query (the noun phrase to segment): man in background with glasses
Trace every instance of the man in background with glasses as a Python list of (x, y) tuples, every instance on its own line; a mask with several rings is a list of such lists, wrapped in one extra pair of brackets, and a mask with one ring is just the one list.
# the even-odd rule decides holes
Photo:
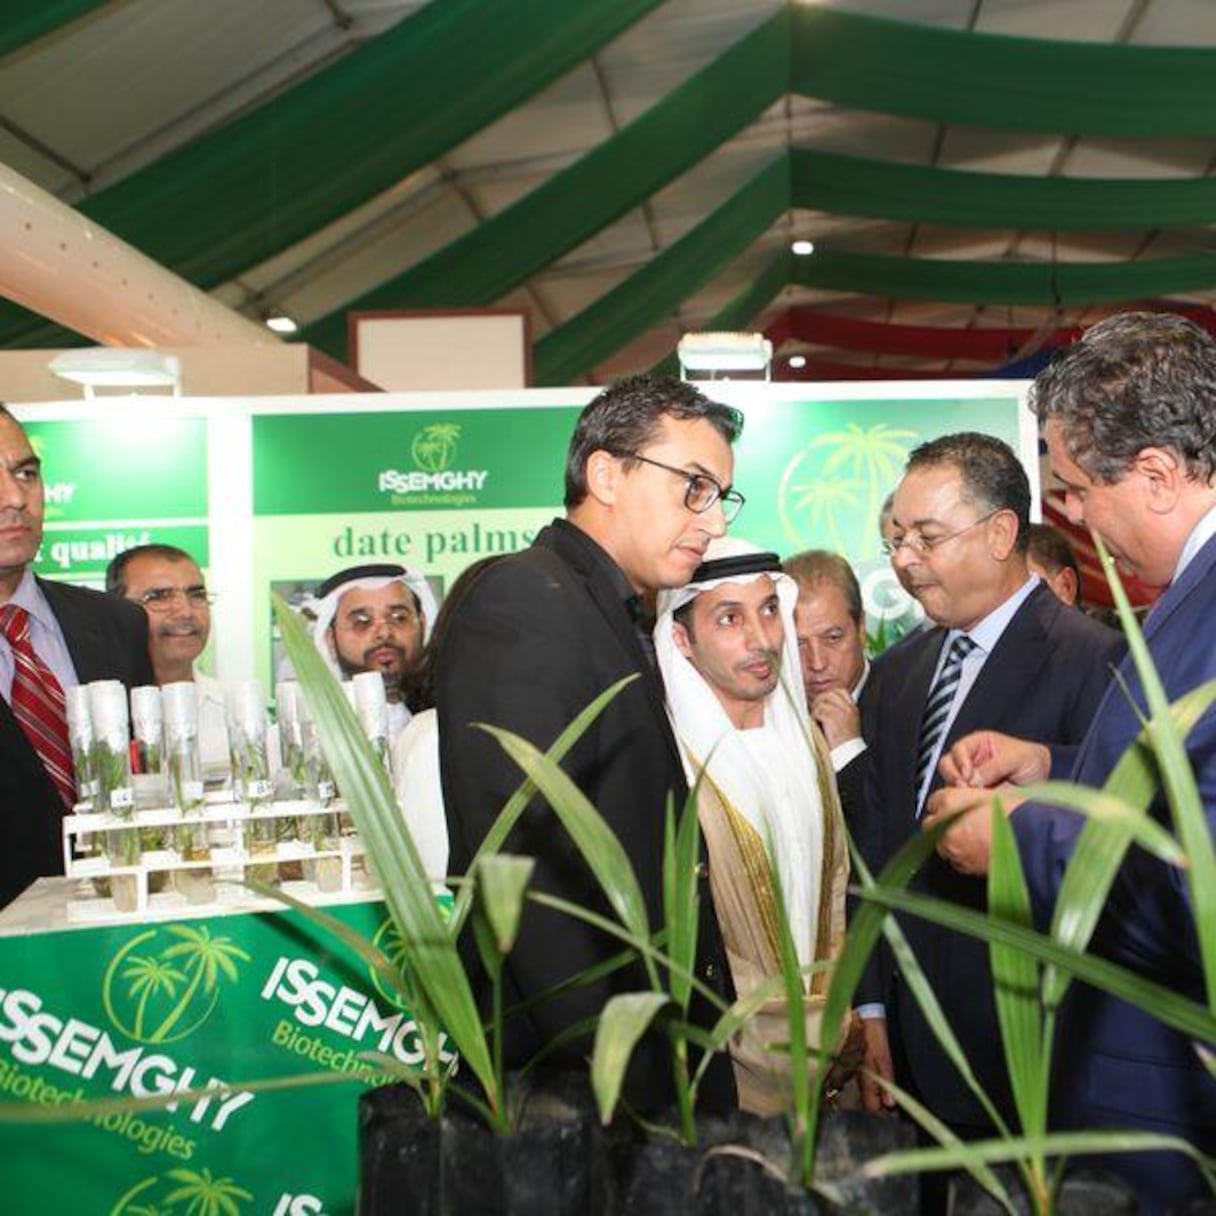
[(141, 606), (148, 616), (149, 646), (156, 685), (193, 680), (196, 688), (199, 713), (199, 748), (205, 777), (212, 785), (223, 781), (231, 768), (223, 686), (196, 666), (210, 638), (212, 596), (208, 591), (200, 567), (187, 551), (168, 544), (146, 544), (123, 551), (110, 562), (106, 572), (106, 591)]
[[(485, 572), (453, 615), (438, 656), (437, 694), (442, 782), (454, 873), (463, 873), (500, 810), (521, 782), (522, 772), (475, 722), (507, 728), (545, 750), (592, 700), (622, 679), (633, 677), (568, 754), (563, 765), (619, 838), (635, 869), (652, 927), (660, 924), (664, 819), (669, 799), (680, 809), (688, 792), (680, 756), (666, 713), (650, 635), (657, 591), (684, 586), (743, 503), (731, 484), (741, 415), (678, 381), (637, 375), (604, 390), (582, 411), (568, 448), (565, 481), (566, 516), (544, 528), (529, 549), (507, 557)], [(620, 943), (578, 921), (530, 904), (504, 974), (503, 1006), (509, 1009), (617, 956)], [(645, 973), (635, 963), (511, 1018), (506, 1026), (505, 1059), (516, 1068), (548, 1045), (557, 1048), (548, 1062), (582, 1068), (591, 1045), (591, 1030), (556, 1046), (559, 1035), (597, 1015), (610, 996), (647, 987)], [(537, 859), (532, 886), (609, 917), (614, 915), (565, 829), (544, 800), (536, 797), (506, 841), (505, 851)], [(661, 1035), (653, 1034), (635, 1052), (623, 1094), (632, 1107), (651, 1110), (672, 1102), (670, 1059)], [(727, 998), (732, 991), (706, 870), (702, 868), (697, 977)], [(709, 1066), (701, 1095), (719, 1108), (736, 1101), (729, 1062), (720, 1056)], [(702, 1028), (714, 1024), (715, 1014), (698, 998), (690, 1015)], [(471, 948), (466, 951), (475, 976), (481, 972)], [(488, 1000), (490, 987), (478, 979), (481, 996)]]
[[(1052, 745), (1077, 745), (1093, 716), (1122, 643), (1116, 632), (1065, 607), (1026, 566), (1031, 487), (1017, 456), (1007, 444), (987, 435), (959, 432), (915, 448), (896, 491), (888, 552), (934, 626), (912, 635), (874, 662), (879, 691), (869, 742), (872, 754), (863, 810), (887, 860), (917, 831), (927, 794), (941, 785), (937, 760), (956, 738), (979, 728), (1001, 729)], [(996, 1020), (986, 945), (913, 918), (902, 918), (903, 929), (981, 1083), (1007, 1117), (1012, 1114)], [(894, 970), (863, 1015), (886, 1013), (895, 1078), (966, 1140), (985, 1136), (991, 1128), (983, 1109), (945, 1055), (902, 977)], [(984, 882), (959, 874), (934, 855), (913, 882), (918, 890), (980, 910), (986, 906)]]
[(74, 803), (76, 792), (66, 724), (65, 688), (102, 679), (119, 679), (129, 687), (152, 682), (146, 619), (141, 612), (92, 590), (36, 578), (32, 568), (42, 542), (45, 493), (40, 461), (19, 421), (0, 403), (0, 806), (4, 819), (4, 846), (0, 853), (0, 908), (12, 900), (37, 877), (62, 873), (63, 847), (61, 817)]
[(311, 631), (318, 651), (338, 680), (348, 680), (361, 672), (378, 672), (383, 679), (388, 707), (390, 733), (394, 741), (412, 716), (406, 704), (407, 682), (417, 666), (438, 610), (434, 595), (425, 577), (398, 564), (376, 563), (347, 568), (329, 577), (318, 589), (315, 600), (306, 605), (314, 620)]

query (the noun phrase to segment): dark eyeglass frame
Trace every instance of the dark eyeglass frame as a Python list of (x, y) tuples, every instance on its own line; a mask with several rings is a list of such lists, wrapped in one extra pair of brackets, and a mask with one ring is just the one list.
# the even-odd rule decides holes
[[(725, 522), (729, 525), (737, 518), (746, 501), (743, 495), (732, 487), (723, 488), (713, 477), (661, 462), (637, 452), (618, 453), (618, 458), (631, 459), (657, 467), (684, 479), (685, 483), (684, 506), (696, 515), (706, 513), (720, 502)], [(699, 499), (707, 495), (706, 500), (698, 505)]]

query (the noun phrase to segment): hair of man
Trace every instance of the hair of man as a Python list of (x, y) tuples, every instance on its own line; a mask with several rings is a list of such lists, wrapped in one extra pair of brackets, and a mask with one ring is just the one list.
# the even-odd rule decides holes
[(144, 557), (153, 558), (171, 562), (190, 562), (196, 564), (194, 557), (183, 549), (169, 544), (153, 543), (131, 547), (116, 555), (107, 566), (105, 577), (105, 589), (108, 593), (125, 597), (127, 590), (126, 572), (131, 562)]
[(733, 444), (742, 431), (743, 417), (740, 411), (709, 399), (694, 386), (676, 379), (640, 374), (624, 378), (604, 390), (586, 406), (580, 415), (568, 449), (565, 483), (565, 506), (568, 511), (583, 502), (588, 493), (586, 474), (588, 460), (592, 453), (602, 450), (621, 458), (625, 469), (637, 463), (626, 458), (641, 450), (656, 433), (662, 419), (703, 420), (711, 423), (728, 444)]
[(1082, 581), (1080, 567), (1073, 549), (1066, 536), (1056, 528), (1047, 524), (1039, 523), (1028, 526), (1028, 555), (1050, 574), (1054, 575), (1065, 569), (1072, 570), (1080, 587)]
[(436, 706), (436, 671), (439, 652), (445, 641), (453, 616), (485, 572), (504, 558), (507, 554), (494, 554), (482, 558), (470, 564), (457, 577), (448, 590), (436, 615), (430, 637), (415, 667), (406, 680), (405, 701), (412, 714)]
[(1029, 400), (1042, 421), (1057, 418), (1069, 456), (1097, 483), (1114, 484), (1130, 469), (1138, 453), (1149, 447), (1167, 449), (1178, 455), (1190, 479), (1208, 483), (1216, 473), (1216, 339), (1189, 319), (1166, 313), (1135, 312), (1116, 315), (1097, 323), (1037, 375)]
[(692, 609), (696, 599), (690, 599), (672, 612), (672, 619), (683, 627), (690, 641), (695, 641), (695, 629)]
[(806, 550), (791, 556), (782, 563), (782, 570), (797, 582), (800, 588), (812, 593), (816, 587), (825, 584), (834, 586), (842, 595), (854, 624), (861, 624), (863, 617), (863, 603), (860, 585), (850, 563), (839, 554), (826, 550)]
[(947, 466), (954, 468), (960, 476), (964, 495), (982, 511), (1008, 510), (1015, 514), (1018, 524), (1016, 551), (1024, 554), (1027, 548), (1031, 497), (1028, 477), (1015, 452), (1007, 443), (992, 436), (973, 432), (957, 432), (920, 444), (909, 455), (906, 471)]
[(889, 532), (894, 511), (895, 490), (891, 490), (885, 498), (880, 508), (877, 524), (880, 537), (884, 540), (890, 540)]

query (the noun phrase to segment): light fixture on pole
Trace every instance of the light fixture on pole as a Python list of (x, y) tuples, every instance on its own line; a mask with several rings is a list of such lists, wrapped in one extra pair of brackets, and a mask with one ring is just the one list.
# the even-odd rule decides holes
[(291, 316), (281, 312), (275, 312), (268, 315), (265, 320), (266, 327), (278, 334), (285, 335), (295, 334), (299, 328), (298, 324)]
[(49, 370), (60, 379), (83, 386), (85, 398), (96, 397), (98, 387), (130, 392), (143, 388), (169, 389), (174, 396), (181, 396), (181, 365), (179, 357), (154, 350), (106, 347), (97, 347), (63, 352), (49, 362)]
[(736, 379), (741, 380), (769, 380), (773, 344), (760, 333), (705, 332), (685, 335), (679, 342), (677, 350), (681, 379), (691, 381)]

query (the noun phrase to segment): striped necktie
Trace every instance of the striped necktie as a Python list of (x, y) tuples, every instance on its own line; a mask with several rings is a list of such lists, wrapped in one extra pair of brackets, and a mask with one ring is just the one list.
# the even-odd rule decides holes
[(941, 743), (960, 679), (963, 662), (977, 644), (965, 635), (959, 635), (952, 643), (942, 668), (927, 700), (922, 720), (917, 758), (915, 791), (918, 801), (934, 756)]
[(75, 800), (74, 770), (66, 720), (64, 695), (58, 680), (35, 651), (29, 639), (30, 623), (27, 610), (8, 604), (0, 610), (0, 629), (10, 644), (15, 663), (10, 702), (11, 710), (36, 752), (67, 808), (71, 808)]

